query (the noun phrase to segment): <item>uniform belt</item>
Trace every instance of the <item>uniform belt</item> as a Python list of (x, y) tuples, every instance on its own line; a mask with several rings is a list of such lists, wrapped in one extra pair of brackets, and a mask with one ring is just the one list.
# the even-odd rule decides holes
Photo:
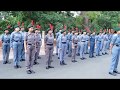
[(11, 43), (9, 42), (3, 42), (6, 43)]
[(75, 43), (73, 44), (77, 44), (79, 43)]
[(85, 40), (88, 41), (90, 40)]
[(29, 45), (36, 45), (34, 44), (26, 44)]
[(46, 44), (52, 46), (54, 44)]
[(62, 42), (62, 44), (66, 44), (66, 42)]
[(20, 41), (14, 41), (17, 42), (22, 42)]
[(101, 42), (102, 41), (97, 40), (97, 41)]
[(86, 41), (82, 41), (80, 42), (84, 42)]

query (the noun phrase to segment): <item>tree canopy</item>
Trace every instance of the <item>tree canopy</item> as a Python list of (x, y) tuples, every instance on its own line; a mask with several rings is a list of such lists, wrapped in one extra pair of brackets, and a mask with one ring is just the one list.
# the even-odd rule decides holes
[[(65, 25), (67, 26), (67, 29), (77, 28), (76, 27), (80, 30), (81, 29), (85, 29), (83, 28), (88, 27), (92, 32), (95, 28), (98, 32), (101, 29), (106, 29), (113, 28), (117, 27), (118, 22), (120, 22), (120, 11), (84, 11), (84, 14), (82, 10), (80, 15), (79, 13), (79, 16), (73, 17), (74, 14), (69, 11), (37, 11), (1, 11), (0, 14), (0, 33), (2, 33), (5, 28), (9, 25), (11, 25), (13, 27), (18, 21), (22, 23), (24, 22), (24, 26), (27, 27), (27, 25), (31, 23), (31, 19), (32, 20), (36, 23), (34, 24), (40, 24), (41, 26), (41, 30), (47, 30), (49, 28), (49, 24), (52, 24), (54, 28), (52, 28), (56, 31), (57, 31), (62, 27)], [(13, 28), (10, 30), (13, 31)]]

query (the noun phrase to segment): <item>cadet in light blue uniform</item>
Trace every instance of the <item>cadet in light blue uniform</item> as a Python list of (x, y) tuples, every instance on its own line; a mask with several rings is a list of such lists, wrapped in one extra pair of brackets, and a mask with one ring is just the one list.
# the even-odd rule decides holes
[(64, 63), (64, 58), (66, 54), (66, 50), (67, 40), (66, 31), (64, 30), (62, 30), (62, 34), (59, 38), (59, 43), (60, 55), (60, 65), (66, 65), (65, 61)]
[(10, 48), (10, 36), (8, 28), (7, 30), (6, 28), (4, 32), (6, 33), (2, 34), (1, 38), (2, 44), (3, 60), (3, 64), (8, 64), (6, 63), (10, 64), (12, 62), (9, 62), (9, 58)]
[(100, 49), (100, 53), (104, 52), (103, 51), (104, 41), (104, 37), (105, 33), (104, 31), (101, 35), (101, 40)]
[(110, 33), (109, 32), (108, 39), (108, 43), (107, 47), (108, 51), (110, 48), (110, 44), (112, 39), (112, 35), (114, 34)]
[(68, 53), (68, 57), (71, 57), (72, 55), (72, 36), (74, 35), (74, 31), (71, 31), (73, 32), (68, 35), (69, 43), (69, 48)]
[(78, 37), (77, 35), (78, 39), (78, 43), (77, 52), (77, 56), (80, 56), (80, 49), (81, 37), (82, 36), (80, 31)]
[(83, 33), (81, 37), (81, 41), (80, 39), (81, 43), (80, 48), (80, 59), (82, 60), (86, 59), (84, 54), (85, 50), (85, 46), (86, 36), (86, 32), (84, 30)]
[(67, 38), (67, 47), (66, 54), (68, 54), (69, 50), (69, 36), (71, 31), (69, 30), (68, 29)]
[[(115, 76), (118, 74), (120, 74), (120, 72), (117, 71), (117, 68), (120, 57), (119, 58), (120, 54), (120, 29), (120, 27), (118, 32), (116, 32), (118, 33), (113, 35), (110, 47), (110, 52), (112, 49), (112, 59), (110, 67), (109, 74)], [(117, 30), (116, 29), (116, 31), (117, 31)]]
[(105, 33), (104, 38), (104, 42), (102, 51), (102, 55), (108, 54), (107, 53), (107, 47), (108, 41), (108, 37), (107, 33)]
[(14, 26), (15, 30), (11, 35), (10, 42), (10, 46), (13, 50), (14, 58), (13, 57), (14, 63), (14, 67), (15, 69), (20, 68), (22, 67), (19, 65), (19, 64), (21, 57), (20, 53), (21, 55), (21, 47), (20, 49), (22, 42), (23, 38), (22, 40), (22, 34), (19, 32), (20, 28), (18, 25), (16, 25)]
[(95, 43), (95, 32), (93, 32), (90, 36), (90, 46), (89, 57), (91, 58), (96, 57), (94, 55)]
[(102, 38), (101, 33), (99, 33), (99, 34), (96, 38), (96, 56), (102, 56), (100, 54), (100, 50)]
[(85, 52), (83, 53), (88, 54), (90, 54), (88, 52), (88, 48), (89, 38), (89, 34), (88, 32), (86, 36), (85, 47)]
[(22, 33), (22, 37), (23, 41), (22, 39), (21, 51), (21, 57), (20, 61), (25, 61), (25, 56), (24, 43), (24, 38), (26, 33), (24, 27), (22, 26), (20, 30), (21, 35)]
[(58, 55), (58, 60), (60, 58), (59, 49), (59, 37), (61, 34), (62, 29), (60, 29), (59, 32), (56, 33), (56, 55)]

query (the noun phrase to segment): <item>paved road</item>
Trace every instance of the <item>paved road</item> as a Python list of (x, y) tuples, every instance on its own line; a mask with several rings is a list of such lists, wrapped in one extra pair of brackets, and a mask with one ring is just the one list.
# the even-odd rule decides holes
[[(59, 60), (58, 60), (56, 55), (54, 56), (53, 57), (54, 62), (52, 64), (55, 68), (47, 70), (45, 68), (46, 63), (46, 59), (44, 55), (44, 51), (42, 48), (41, 53), (41, 57), (43, 58), (38, 60), (38, 62), (41, 64), (33, 66), (34, 71), (37, 73), (29, 75), (27, 73), (26, 75), (25, 62), (21, 62), (22, 68), (17, 70), (13, 68), (13, 63), (8, 65), (3, 65), (1, 61), (0, 62), (0, 78), (9, 79), (40, 79), (97, 79), (95, 78), (102, 79), (111, 79), (111, 78), (115, 79), (119, 79), (120, 77), (120, 75), (114, 76), (112, 76), (108, 74), (109, 66), (111, 59), (111, 55), (108, 55), (100, 56), (96, 58), (92, 59), (88, 58), (88, 54), (87, 56), (86, 54), (87, 58), (86, 60), (80, 60), (78, 56), (77, 58), (78, 62), (74, 63), (71, 62), (71, 59), (66, 56), (66, 60), (64, 61), (69, 65), (64, 66), (60, 66), (59, 64)], [(2, 60), (1, 50), (0, 53), (0, 60)], [(11, 51), (10, 58), (11, 60), (12, 58), (12, 53)], [(118, 69), (120, 72), (120, 66), (119, 64)]]

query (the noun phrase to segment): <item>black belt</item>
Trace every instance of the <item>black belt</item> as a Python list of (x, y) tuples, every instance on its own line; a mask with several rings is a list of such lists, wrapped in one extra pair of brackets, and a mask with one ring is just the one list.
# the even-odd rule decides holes
[(14, 41), (17, 42), (22, 42), (20, 41)]
[(86, 41), (82, 41), (80, 42), (84, 42)]
[(88, 41), (90, 40), (85, 40)]
[(6, 43), (11, 43), (9, 42), (3, 42)]
[(66, 44), (66, 42), (62, 42), (62, 44)]
[(29, 45), (36, 45), (34, 44), (26, 44)]
[(79, 43), (75, 43), (73, 44), (77, 44)]
[(97, 40), (100, 42), (102, 41)]
[(46, 44), (52, 46), (54, 44)]
[(120, 47), (120, 45), (115, 45), (118, 47)]

